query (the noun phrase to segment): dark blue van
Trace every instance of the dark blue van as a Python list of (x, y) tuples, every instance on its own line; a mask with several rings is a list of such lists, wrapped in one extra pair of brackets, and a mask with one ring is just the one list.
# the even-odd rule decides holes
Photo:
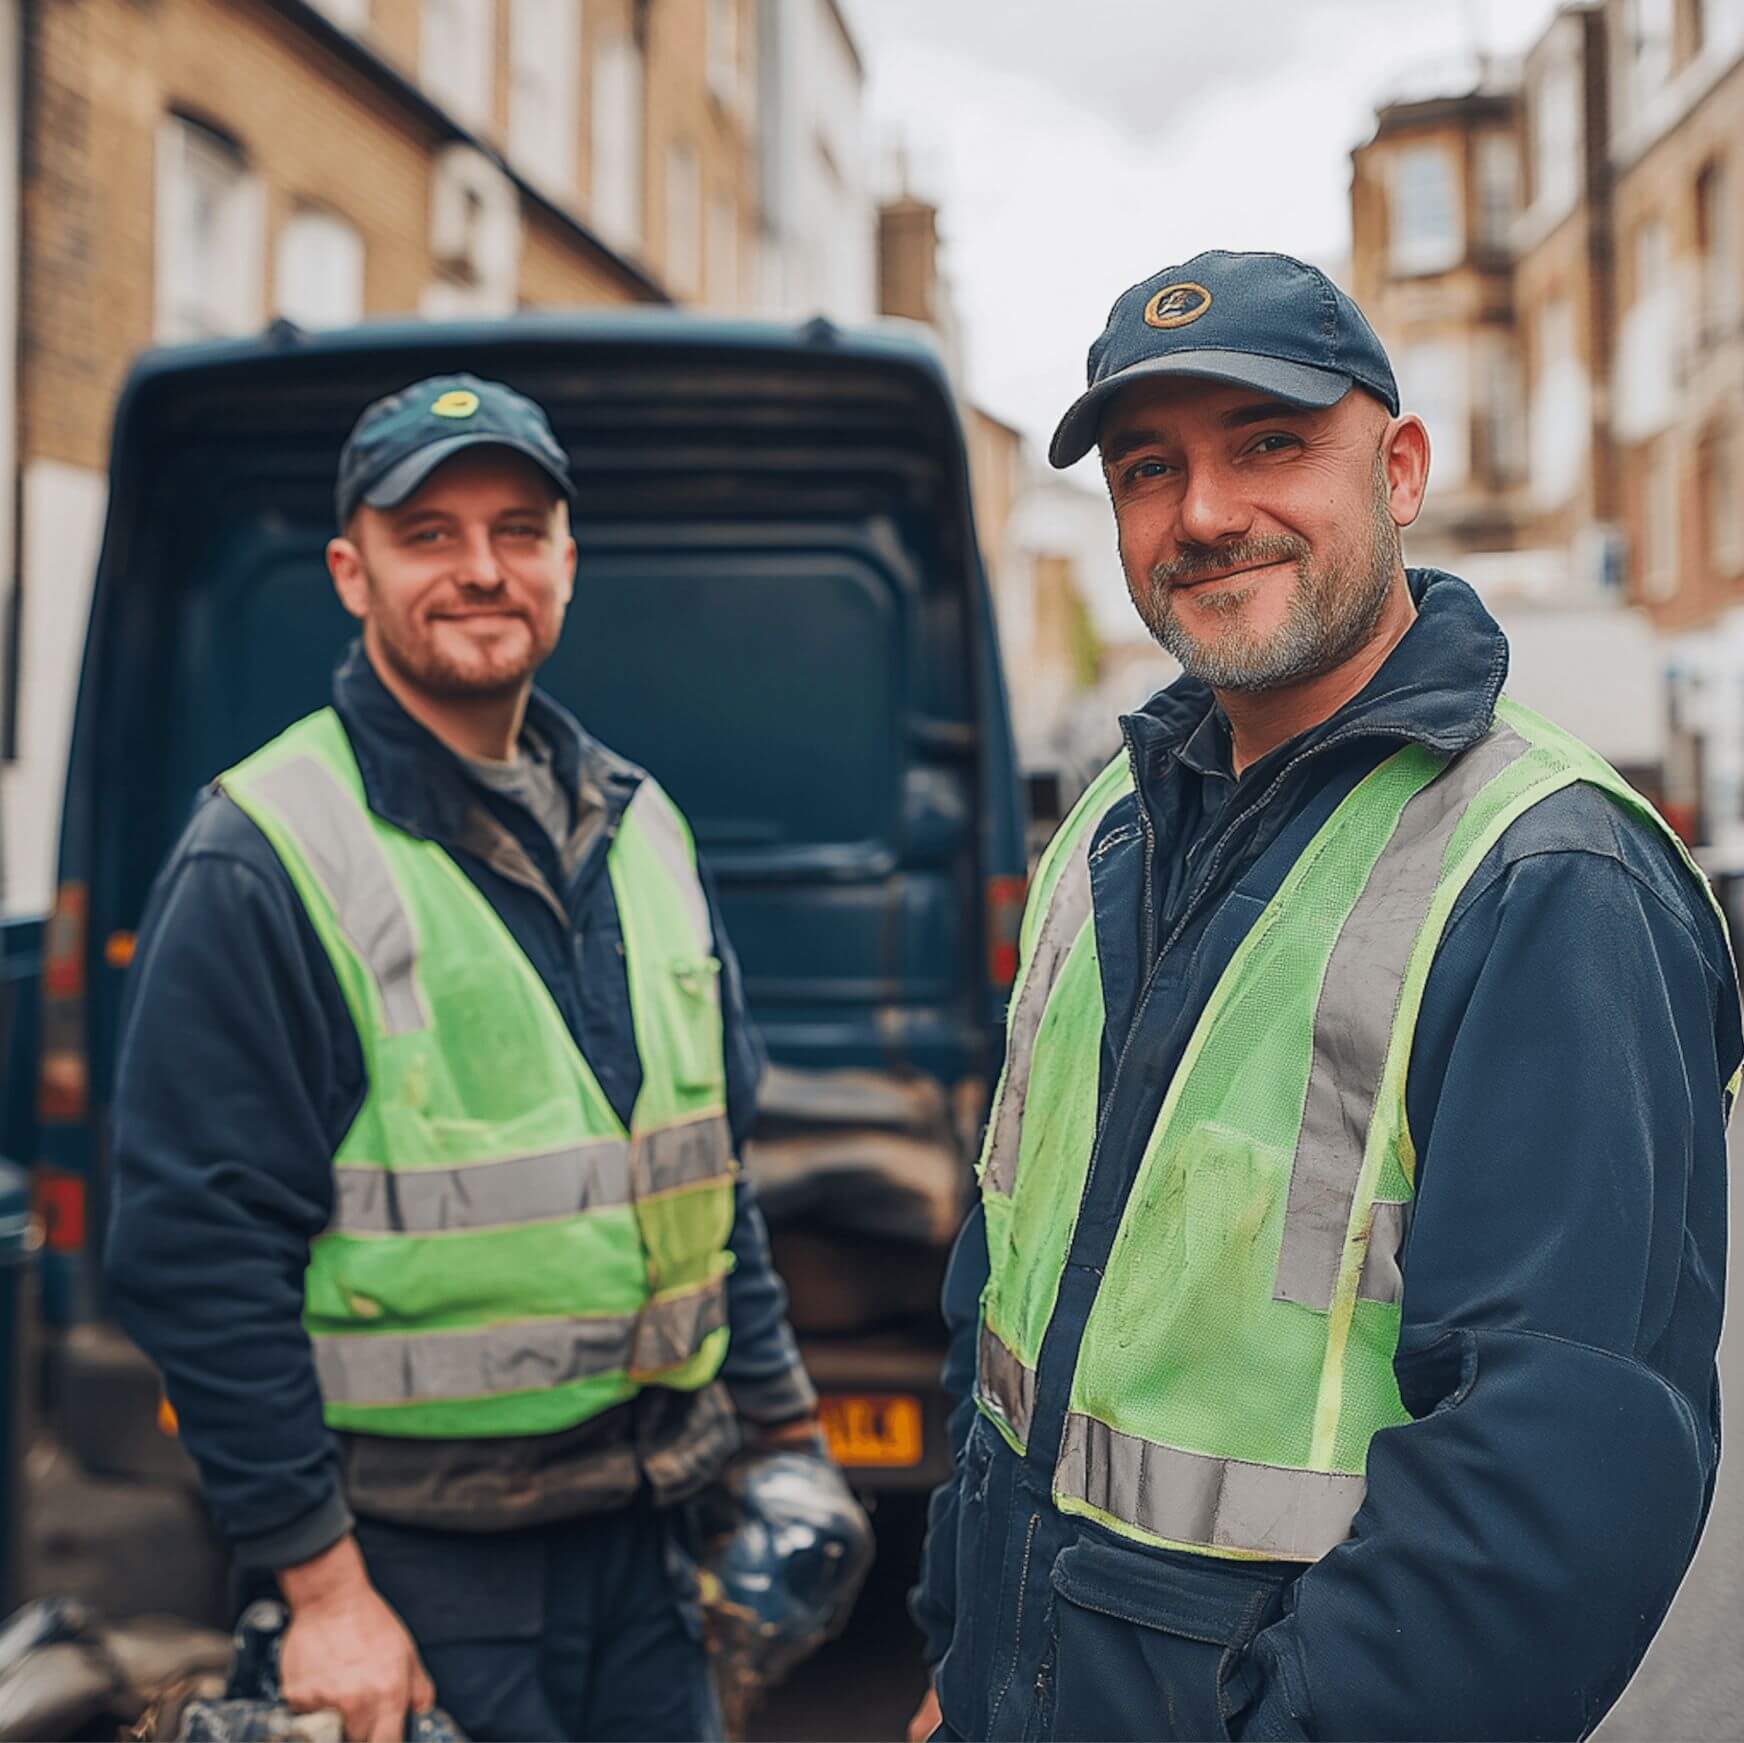
[(976, 545), (963, 442), (948, 384), (930, 349), (909, 334), (711, 322), (668, 313), (531, 315), (479, 325), (390, 324), (309, 338), (284, 325), (258, 339), (147, 355), (129, 380), (115, 423), (110, 503), (73, 733), (55, 912), (45, 929), (39, 1017), (37, 1195), (47, 1226), (45, 1296), (74, 1443), (88, 1464), (157, 1467), (126, 1423), (157, 1415), (150, 1381), (104, 1328), (95, 1257), (103, 1216), (104, 1136), (124, 973), (149, 886), (204, 782), (327, 697), (330, 669), (353, 632), (323, 569), (337, 449), (363, 404), (426, 374), (463, 369), (505, 380), (546, 406), (578, 479), (579, 576), (566, 637), (540, 679), (605, 742), (655, 771), (688, 814), (714, 874), (774, 1069), (751, 1155), (837, 1452), (868, 1487), (925, 1488), (945, 1467), (937, 1291), (999, 1056), (1024, 871), (1019, 790), (985, 577)]

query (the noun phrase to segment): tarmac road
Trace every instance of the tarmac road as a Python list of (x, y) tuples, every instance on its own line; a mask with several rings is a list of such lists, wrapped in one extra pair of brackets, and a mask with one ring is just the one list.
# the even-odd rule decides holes
[[(1744, 1188), (1738, 1185), (1737, 1165), (1744, 1156), (1743, 1121), (1733, 1140), (1732, 1287), (1720, 1357), (1731, 1452), (1723, 1462), (1714, 1504), (1698, 1556), (1639, 1673), (1595, 1736), (1602, 1743), (1740, 1743), (1744, 1738), (1744, 1243)], [(880, 1556), (848, 1633), (801, 1668), (751, 1721), (750, 1737), (768, 1743), (805, 1739), (900, 1739), (922, 1689), (917, 1639), (903, 1611), (903, 1589), (918, 1546), (913, 1508), (886, 1507), (880, 1518)]]

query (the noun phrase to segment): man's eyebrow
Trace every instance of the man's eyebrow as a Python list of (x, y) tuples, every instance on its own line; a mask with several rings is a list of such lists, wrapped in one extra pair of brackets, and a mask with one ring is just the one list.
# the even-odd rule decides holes
[[(1225, 429), (1240, 429), (1256, 423), (1279, 420), (1290, 421), (1313, 416), (1315, 408), (1294, 405), (1280, 400), (1269, 399), (1249, 403), (1235, 408), (1221, 417), (1219, 422)], [(1132, 427), (1117, 433), (1100, 446), (1104, 465), (1113, 465), (1134, 450), (1166, 442), (1166, 433), (1160, 429)]]
[(1160, 443), (1163, 439), (1161, 432), (1153, 429), (1132, 428), (1119, 432), (1101, 446), (1101, 455), (1104, 465), (1114, 464), (1135, 450)]
[(1315, 408), (1301, 406), (1273, 399), (1237, 407), (1224, 415), (1220, 421), (1225, 428), (1232, 429), (1242, 428), (1255, 423), (1282, 419), (1287, 420), (1304, 418), (1312, 415)]

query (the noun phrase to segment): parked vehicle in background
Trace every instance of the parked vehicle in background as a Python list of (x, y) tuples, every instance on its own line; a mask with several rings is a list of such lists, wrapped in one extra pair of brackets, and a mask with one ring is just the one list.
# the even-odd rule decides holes
[(74, 725), (55, 910), (45, 930), (35, 1078), (37, 1199), (45, 1217), (50, 1390), (59, 1434), (86, 1477), (184, 1492), (151, 1528), (169, 1539), (192, 1487), (149, 1368), (104, 1321), (97, 1251), (104, 1220), (104, 1136), (126, 968), (151, 881), (205, 781), (328, 696), (330, 670), (352, 631), (323, 570), (336, 453), (359, 407), (413, 379), (461, 367), (509, 382), (547, 408), (578, 479), (579, 574), (566, 637), (539, 679), (608, 745), (654, 770), (695, 826), (772, 1060), (758, 1139), (748, 1149), (834, 1449), (857, 1485), (871, 1492), (929, 1488), (947, 1469), (937, 1287), (972, 1182), (971, 1153), (997, 1071), (1024, 884), (1022, 810), (988, 594), (974, 535), (962, 438), (943, 371), (912, 334), (726, 324), (661, 314), (529, 316), (486, 325), (387, 325), (307, 338), (283, 324), (261, 338), (151, 354), (135, 369), (116, 418), (109, 510)]

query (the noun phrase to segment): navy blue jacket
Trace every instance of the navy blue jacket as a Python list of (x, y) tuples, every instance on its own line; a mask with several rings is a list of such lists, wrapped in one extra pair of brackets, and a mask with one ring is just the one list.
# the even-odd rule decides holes
[[(1575, 1738), (1595, 1724), (1632, 1675), (1691, 1560), (1711, 1497), (1720, 1439), (1716, 1363), (1725, 1260), (1727, 1088), (1744, 1054), (1736, 986), (1721, 924), (1671, 845), (1595, 789), (1577, 785), (1542, 802), (1511, 825), (1460, 897), (1429, 976), (1407, 1082), (1408, 1117), (1420, 1149), (1396, 1369), (1411, 1422), (1376, 1435), (1353, 1537), (1308, 1569), (1154, 1552), (1054, 1510), (1047, 1498), (1077, 1347), (1145, 1142), (1194, 1025), (1240, 940), (1314, 832), (1361, 778), (1405, 742), (1455, 754), (1487, 731), (1507, 667), (1506, 641), (1466, 585), (1430, 571), (1411, 574), (1420, 616), (1366, 689), (1331, 718), (1233, 776), (1227, 727), (1204, 686), (1184, 678), (1124, 722), (1138, 785), (1099, 825), (1091, 884), (1108, 1028), (1100, 1082), (1100, 1142), (1040, 1362), (1030, 1454), (1020, 1460), (968, 1403), (987, 1254), (980, 1210), (967, 1220), (946, 1281), (958, 1474), (935, 1495), (922, 1579), (913, 1597), (949, 1730), (968, 1737)], [(1157, 847), (1149, 866), (1139, 806), (1148, 811)]]
[[(111, 1308), (161, 1371), (216, 1522), (246, 1564), (288, 1566), (325, 1548), (349, 1527), (334, 1438), (327, 1429), (301, 1312), (308, 1244), (330, 1221), (335, 1190), (331, 1160), (367, 1090), (361, 1048), (328, 957), (277, 854), (257, 827), (227, 796), (209, 790), (158, 878), (141, 925), (124, 1014), (114, 1109), (111, 1217), (105, 1259)], [(549, 835), (519, 807), (471, 781), (458, 758), (404, 712), (356, 649), (336, 676), (333, 699), (357, 756), (371, 810), (405, 829), (441, 842), (496, 910), (549, 989), (617, 1115), (627, 1123), (641, 1084), (618, 917), (604, 862), (610, 836), (642, 775), (585, 735), (562, 709), (535, 690), (526, 719), (551, 747), (558, 778), (587, 797), (597, 822), (590, 847), (565, 877)], [(786, 1294), (770, 1263), (766, 1229), (750, 1184), (740, 1176), (730, 1245), (737, 1263), (726, 1284), (731, 1344), (721, 1374), (740, 1416), (769, 1424), (804, 1415), (816, 1402), (785, 1318)], [(750, 1130), (764, 1057), (745, 1010), (738, 967), (717, 918), (730, 1123), (737, 1142)], [(525, 850), (522, 865), (480, 843), (466, 820), (482, 802)]]

